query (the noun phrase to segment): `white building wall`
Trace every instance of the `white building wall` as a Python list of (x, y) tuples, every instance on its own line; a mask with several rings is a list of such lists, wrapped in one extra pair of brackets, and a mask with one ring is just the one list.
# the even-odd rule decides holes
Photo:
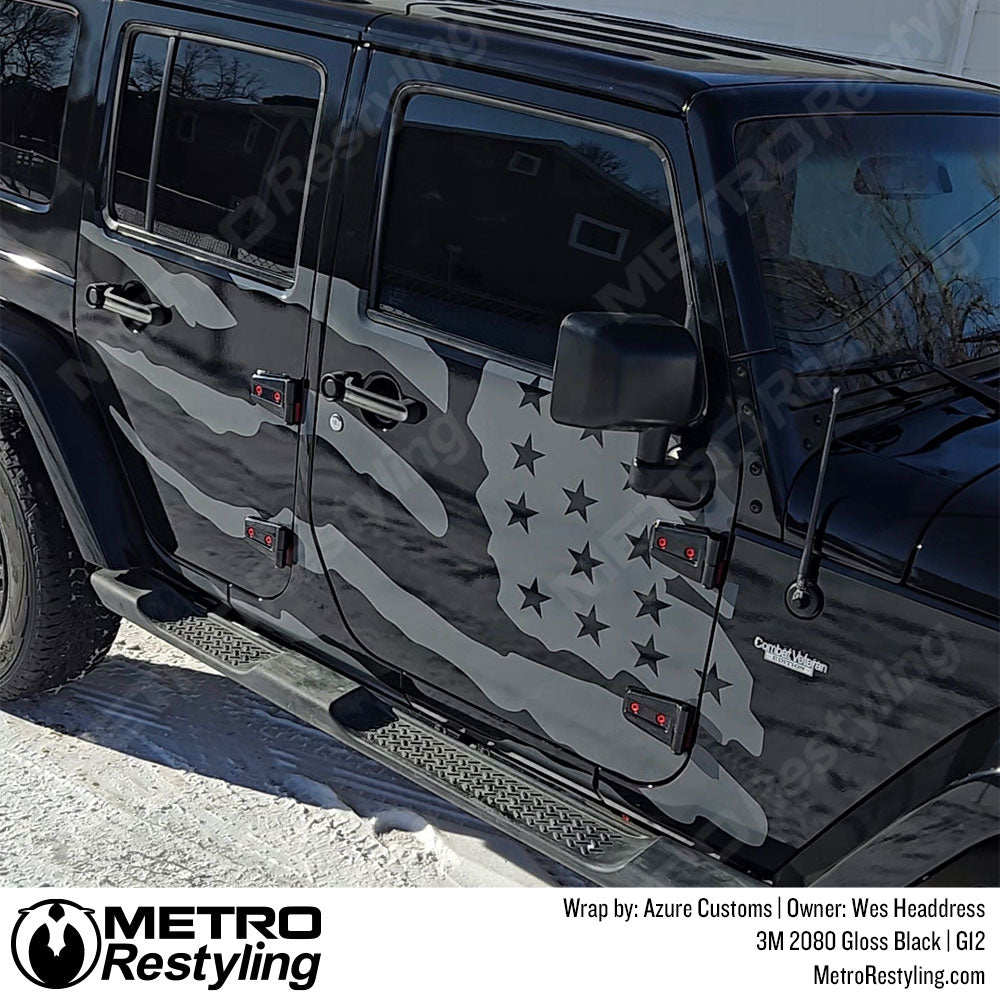
[(970, 41), (970, 46), (965, 59), (963, 72), (970, 77), (1000, 83), (1000, 71), (998, 67), (1000, 43), (1000, 0), (981, 0), (975, 19)]
[(659, 22), (735, 36), (788, 44), (810, 49), (870, 57), (897, 64), (921, 67), (1000, 84), (1000, 0), (547, 0), (559, 6), (580, 10), (613, 12)]

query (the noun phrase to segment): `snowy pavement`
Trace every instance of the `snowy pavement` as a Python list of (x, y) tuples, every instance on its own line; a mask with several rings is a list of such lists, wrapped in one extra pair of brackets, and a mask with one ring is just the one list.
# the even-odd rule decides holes
[(582, 884), (576, 877), (308, 726), (126, 622), (108, 660), (83, 680), (41, 699), (3, 706), (0, 716), (0, 775), (4, 794), (0, 814), (0, 886), (304, 886), (516, 886)]

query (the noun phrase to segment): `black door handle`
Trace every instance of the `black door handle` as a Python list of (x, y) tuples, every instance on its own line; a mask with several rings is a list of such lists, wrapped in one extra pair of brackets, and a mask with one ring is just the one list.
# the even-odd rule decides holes
[(163, 326), (170, 322), (171, 316), (170, 310), (151, 301), (143, 286), (138, 282), (130, 282), (124, 286), (105, 283), (97, 283), (89, 285), (86, 290), (86, 301), (91, 307), (111, 312), (123, 318), (130, 329), (136, 332), (149, 326)]
[(322, 376), (320, 391), (326, 399), (357, 407), (381, 421), (391, 424), (401, 423), (416, 424), (425, 418), (427, 413), (426, 407), (422, 402), (401, 396), (391, 397), (372, 391), (363, 383), (377, 380), (379, 384), (390, 382), (386, 375), (371, 376), (365, 381), (358, 372), (338, 372)]

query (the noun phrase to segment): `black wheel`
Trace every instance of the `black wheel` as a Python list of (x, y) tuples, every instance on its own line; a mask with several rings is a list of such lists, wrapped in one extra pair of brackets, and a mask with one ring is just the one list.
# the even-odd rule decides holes
[(57, 687), (86, 673), (106, 655), (117, 633), (120, 619), (100, 604), (89, 583), (89, 569), (84, 563), (23, 418), (6, 388), (0, 385), (0, 701), (12, 700)]

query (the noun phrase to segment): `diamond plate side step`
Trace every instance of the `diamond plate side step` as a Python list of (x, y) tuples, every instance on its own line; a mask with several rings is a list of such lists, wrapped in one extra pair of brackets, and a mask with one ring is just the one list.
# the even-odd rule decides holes
[(366, 732), (354, 731), (369, 745), (369, 755), (386, 762), (404, 761), (425, 777), (422, 783), (444, 795), (451, 789), (461, 792), (464, 801), (470, 797), (495, 814), (490, 818), (494, 826), (514, 825), (517, 838), (523, 840), (527, 830), (548, 846), (543, 852), (551, 855), (554, 850), (569, 852), (589, 871), (618, 871), (653, 843), (656, 837), (628, 827), (615, 818), (568, 799), (554, 789), (541, 788), (536, 781), (494, 757), (462, 743), (417, 720), (397, 715), (393, 721)]
[(594, 882), (615, 887), (656, 886), (738, 887), (756, 882), (674, 839), (631, 828), (601, 807), (556, 788), (534, 774), (440, 731), (428, 720), (388, 703), (338, 670), (282, 646), (237, 623), (205, 610), (150, 573), (99, 570), (90, 578), (98, 596), (112, 611), (152, 632), (297, 717), (309, 723)]

